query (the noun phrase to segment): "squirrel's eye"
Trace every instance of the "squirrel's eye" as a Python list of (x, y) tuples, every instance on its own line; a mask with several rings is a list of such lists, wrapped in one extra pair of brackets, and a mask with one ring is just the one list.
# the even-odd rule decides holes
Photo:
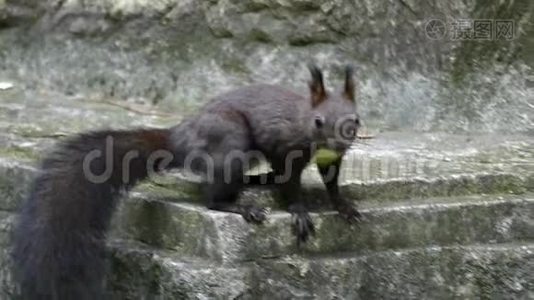
[(316, 128), (322, 128), (324, 124), (325, 121), (323, 117), (321, 116), (316, 116), (315, 119), (315, 124)]

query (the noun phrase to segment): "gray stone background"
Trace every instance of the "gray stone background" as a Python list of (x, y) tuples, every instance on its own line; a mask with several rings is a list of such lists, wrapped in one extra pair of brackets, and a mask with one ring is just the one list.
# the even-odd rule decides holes
[[(358, 79), (358, 96), (364, 118), (369, 126), (383, 130), (404, 128), (419, 130), (532, 132), (534, 128), (534, 74), (532, 70), (534, 62), (534, 4), (530, 0), (481, 1), (442, 1), (390, 0), (384, 1), (314, 0), (181, 0), (93, 0), (0, 0), (0, 75), (28, 88), (59, 91), (69, 95), (82, 95), (152, 103), (181, 112), (197, 106), (224, 89), (254, 82), (278, 83), (297, 89), (304, 89), (308, 76), (305, 65), (312, 60), (325, 68), (330, 86), (339, 86), (342, 66), (349, 62), (356, 66)], [(514, 38), (510, 40), (496, 38), (486, 41), (472, 39), (454, 40), (452, 22), (463, 19), (513, 20), (515, 27)], [(439, 39), (429, 39), (426, 30), (427, 22), (433, 19), (443, 20), (448, 35)]]

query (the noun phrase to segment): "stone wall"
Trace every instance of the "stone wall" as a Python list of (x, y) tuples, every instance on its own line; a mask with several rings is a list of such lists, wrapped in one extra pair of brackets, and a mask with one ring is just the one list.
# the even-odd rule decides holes
[[(103, 0), (94, 1), (72, 0), (57, 1), (1, 0), (0, 5), (0, 74), (29, 88), (59, 90), (66, 94), (113, 98), (124, 100), (149, 102), (183, 111), (183, 107), (194, 107), (224, 89), (254, 82), (272, 82), (304, 90), (308, 76), (305, 65), (312, 60), (325, 67), (330, 86), (339, 86), (340, 70), (345, 63), (356, 65), (359, 82), (359, 99), (364, 117), (370, 127), (385, 129), (407, 128), (420, 130), (477, 131), (532, 131), (534, 110), (532, 100), (534, 80), (531, 68), (534, 63), (531, 50), (534, 44), (533, 17), (534, 4), (530, 1), (438, 1), (389, 0), (385, 1), (313, 0), (219, 0), (189, 1)], [(464, 19), (512, 19), (516, 28), (513, 40), (453, 40), (453, 21)], [(434, 40), (427, 32), (428, 20), (437, 19), (444, 21), (447, 35)]]

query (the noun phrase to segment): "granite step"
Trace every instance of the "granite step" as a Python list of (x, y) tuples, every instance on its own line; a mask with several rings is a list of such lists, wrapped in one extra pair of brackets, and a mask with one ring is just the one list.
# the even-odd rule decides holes
[[(341, 185), (341, 192), (346, 198), (356, 200), (378, 200), (387, 202), (401, 201), (405, 199), (420, 198), (444, 197), (483, 194), (522, 194), (529, 191), (534, 191), (534, 170), (527, 169), (511, 170), (484, 171), (461, 174), (454, 174), (419, 177), (394, 178), (364, 181), (354, 180), (342, 180)], [(32, 179), (36, 175), (35, 161), (17, 157), (0, 155), (0, 192), (3, 196), (0, 200), (0, 210), (15, 211), (28, 190)], [(157, 192), (183, 199), (193, 203), (198, 203), (199, 197), (196, 183), (192, 178), (180, 173), (169, 173), (164, 176), (154, 176), (135, 190), (144, 191), (154, 186)], [(313, 166), (306, 170), (303, 180), (303, 195), (311, 206), (323, 206), (327, 199), (324, 187)], [(240, 200), (244, 202), (250, 201), (273, 208), (281, 208), (271, 185), (259, 188), (251, 187), (244, 190)]]
[(309, 257), (293, 256), (255, 262), (251, 299), (532, 299), (534, 295), (534, 243), (507, 243), (506, 244), (486, 245), (453, 246), (445, 247), (433, 246), (395, 251), (382, 251), (360, 256), (326, 257)]
[(331, 210), (320, 209), (310, 213), (316, 227), (316, 236), (298, 250), (291, 229), (291, 214), (277, 210), (271, 211), (266, 222), (261, 225), (249, 224), (239, 215), (208, 210), (201, 205), (184, 202), (175, 202), (173, 198), (157, 198), (143, 193), (135, 193), (121, 203), (113, 227), (113, 236), (137, 240), (156, 247), (175, 250), (184, 254), (208, 258), (223, 263), (229, 263), (298, 253), (321, 254), (349, 252), (362, 255), (369, 252), (431, 246), (466, 245), (476, 243), (492, 244), (534, 240), (534, 194), (514, 195), (485, 195), (415, 200), (399, 202), (362, 201), (358, 203), (364, 220), (356, 225), (350, 225)]
[(293, 255), (252, 261), (233, 266), (222, 266), (180, 257), (172, 252), (134, 246), (130, 243), (114, 243), (110, 284), (115, 297), (124, 299), (144, 297), (162, 299), (447, 299), (455, 298), (466, 299), (531, 299), (534, 295), (534, 243), (515, 243), (442, 247), (436, 246), (407, 249), (400, 251), (378, 251), (366, 255), (320, 256)]
[[(351, 299), (379, 299), (417, 298), (448, 299), (452, 298), (473, 299), (481, 297), (499, 298), (530, 299), (534, 294), (534, 247), (532, 229), (532, 200), (524, 199), (530, 210), (520, 206), (507, 208), (500, 206), (506, 203), (517, 203), (524, 200), (503, 199), (491, 200), (463, 200), (461, 204), (452, 201), (446, 210), (468, 206), (471, 201), (474, 210), (480, 210), (493, 201), (496, 210), (502, 209), (507, 217), (496, 222), (496, 235), (486, 233), (480, 238), (466, 238), (465, 231), (476, 234), (478, 229), (471, 224), (456, 223), (463, 230), (456, 230), (458, 240), (451, 245), (442, 244), (439, 235), (435, 237), (435, 242), (428, 240), (398, 248), (377, 247), (370, 249), (340, 252), (331, 251), (323, 253), (306, 249), (290, 254), (280, 252), (257, 257), (245, 256), (227, 263), (190, 255), (179, 249), (164, 249), (131, 240), (112, 238), (109, 244), (112, 255), (110, 260), (109, 287), (114, 297), (122, 299), (130, 299), (142, 297), (150, 299)], [(2, 248), (0, 255), (0, 277), (2, 297), (10, 297), (12, 286), (7, 257), (8, 236), (15, 214), (8, 212), (0, 212), (0, 232)], [(368, 219), (377, 218), (384, 219), (387, 209), (380, 212), (370, 206), (362, 210)], [(226, 218), (228, 214), (213, 212), (204, 212), (216, 218)], [(407, 227), (391, 233), (398, 236), (405, 230), (417, 231), (415, 227)], [(398, 212), (410, 211), (410, 205), (398, 206)], [(219, 246), (225, 246), (227, 251), (232, 240), (224, 239)], [(438, 210), (445, 208), (446, 202), (432, 204)], [(411, 205), (413, 209), (423, 212), (425, 208), (420, 205)], [(451, 219), (441, 224), (454, 224)], [(173, 205), (193, 205), (186, 203), (175, 203)], [(517, 214), (525, 216), (516, 220)], [(472, 222), (482, 222), (480, 218)]]
[(116, 298), (127, 299), (151, 298), (160, 299), (449, 299), (453, 298), (470, 299), (484, 298), (489, 299), (531, 299), (534, 295), (534, 243), (509, 243), (505, 244), (415, 248), (398, 251), (381, 251), (359, 256), (352, 255), (338, 256), (309, 256), (293, 255), (247, 262), (233, 266), (222, 266), (180, 257), (172, 252), (148, 249), (127, 244), (114, 244), (113, 250), (110, 286)]
[[(221, 265), (213, 262), (181, 255), (173, 251), (157, 249), (133, 241), (115, 240), (110, 243), (110, 267), (108, 281), (109, 289), (115, 299), (412, 299), (531, 299), (534, 295), (534, 243), (509, 243), (489, 245), (477, 244), (462, 246), (433, 246), (405, 249), (398, 251), (390, 250), (373, 252), (361, 256), (350, 253), (342, 255), (291, 255), (254, 260), (232, 265)], [(3, 288), (0, 292), (3, 297), (9, 297), (12, 292), (9, 274), (5, 267), (5, 250), (0, 255)]]

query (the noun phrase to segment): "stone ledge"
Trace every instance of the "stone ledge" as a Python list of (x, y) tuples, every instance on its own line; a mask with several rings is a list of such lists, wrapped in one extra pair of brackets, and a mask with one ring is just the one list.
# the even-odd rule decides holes
[(294, 256), (258, 262), (255, 271), (252, 299), (393, 299), (449, 299), (453, 298), (470, 299), (498, 299), (507, 298), (522, 299), (531, 298), (534, 294), (534, 244), (502, 244), (493, 246), (483, 245), (460, 247), (430, 247), (399, 251), (385, 251), (359, 257), (323, 258), (305, 258)]
[(249, 288), (248, 277), (250, 273), (248, 266), (224, 267), (201, 260), (181, 257), (172, 252), (149, 248), (136, 243), (121, 241), (115, 241), (111, 244), (111, 267), (108, 280), (113, 299), (138, 299), (144, 297), (160, 299), (236, 299), (247, 293)]
[(266, 223), (261, 225), (248, 224), (238, 215), (211, 211), (199, 205), (146, 198), (142, 195), (136, 195), (121, 203), (114, 227), (114, 235), (124, 238), (140, 240), (156, 247), (175, 250), (185, 254), (209, 258), (225, 263), (298, 253), (330, 253), (349, 252), (361, 254), (391, 249), (401, 249), (428, 246), (464, 245), (476, 243), (502, 243), (534, 240), (533, 231), (534, 199), (530, 193), (523, 196), (488, 196), (460, 197), (447, 199), (439, 198), (386, 204), (378, 202), (362, 202), (359, 207), (364, 219), (358, 226), (350, 226), (333, 211), (316, 212), (311, 214), (316, 226), (316, 236), (298, 251), (291, 230), (291, 216), (287, 213), (275, 211), (270, 214)]
[(174, 253), (157, 251), (127, 244), (115, 246), (113, 251), (111, 285), (114, 295), (121, 298), (135, 296), (189, 299), (209, 298), (270, 299), (396, 299), (409, 297), (418, 298), (448, 299), (452, 297), (467, 298), (487, 297), (492, 298), (531, 298), (534, 292), (534, 279), (532, 269), (534, 265), (534, 244), (510, 244), (443, 247), (428, 247), (398, 251), (382, 251), (363, 256), (321, 257), (288, 256), (245, 263), (237, 267), (222, 267), (177, 257)]
[[(177, 251), (152, 248), (137, 242), (114, 239), (109, 244), (112, 253), (109, 282), (113, 295), (120, 298), (141, 296), (185, 299), (216, 298), (266, 299), (281, 298), (304, 299), (323, 299), (331, 297), (358, 299), (406, 297), (444, 299), (454, 296), (462, 298), (474, 298), (484, 295), (490, 298), (501, 298), (505, 297), (528, 298), (534, 294), (532, 271), (534, 264), (534, 247), (533, 243), (515, 242), (500, 244), (455, 245), (446, 247), (423, 245), (414, 248), (380, 251), (333, 253), (325, 253), (318, 255), (304, 251), (298, 254), (257, 258), (230, 265), (185, 255)], [(6, 258), (8, 247), (3, 247), (0, 255), (2, 295), (9, 296), (12, 285)], [(2, 212), (2, 241), (4, 241), (14, 214)], [(510, 228), (516, 227), (517, 223), (504, 221), (498, 231), (505, 233)], [(512, 214), (522, 213), (532, 216), (532, 211), (517, 208)], [(370, 215), (376, 209), (366, 208), (363, 213)], [(407, 205), (398, 206), (400, 211), (409, 210)], [(500, 205), (510, 200), (503, 199), (494, 201)], [(461, 207), (468, 206), (469, 200), (455, 206)], [(443, 204), (433, 204), (437, 209), (444, 209)], [(413, 209), (423, 209), (422, 205), (412, 205)], [(523, 227), (530, 235), (534, 230)], [(223, 217), (224, 213), (209, 213)], [(523, 200), (515, 200), (511, 203), (521, 203)], [(470, 232), (474, 232), (474, 228), (468, 227)], [(488, 204), (478, 203), (483, 207)], [(507, 242), (501, 239), (496, 242)]]
[[(534, 171), (530, 170), (519, 172), (484, 172), (408, 178), (396, 178), (362, 182), (363, 181), (347, 182), (341, 186), (342, 193), (346, 198), (356, 200), (376, 200), (391, 202), (406, 199), (457, 196), (483, 194), (522, 194), (528, 191), (534, 191)], [(23, 160), (18, 157), (0, 157), (0, 191), (4, 196), (0, 201), (0, 210), (15, 210), (26, 194), (36, 170), (32, 165), (31, 160)], [(198, 203), (198, 192), (195, 184), (180, 177), (173, 176), (164, 178), (166, 183), (162, 186), (153, 185), (148, 181), (134, 190), (145, 193), (150, 192), (156, 200), (162, 198)], [(318, 179), (310, 174), (314, 170), (308, 170), (303, 178), (303, 195), (312, 207), (321, 207), (327, 205), (325, 189)], [(275, 200), (276, 196), (271, 187), (267, 187), (267, 189), (250, 187), (243, 191), (240, 201), (245, 202), (253, 202), (273, 208), (280, 208), (279, 202)]]

